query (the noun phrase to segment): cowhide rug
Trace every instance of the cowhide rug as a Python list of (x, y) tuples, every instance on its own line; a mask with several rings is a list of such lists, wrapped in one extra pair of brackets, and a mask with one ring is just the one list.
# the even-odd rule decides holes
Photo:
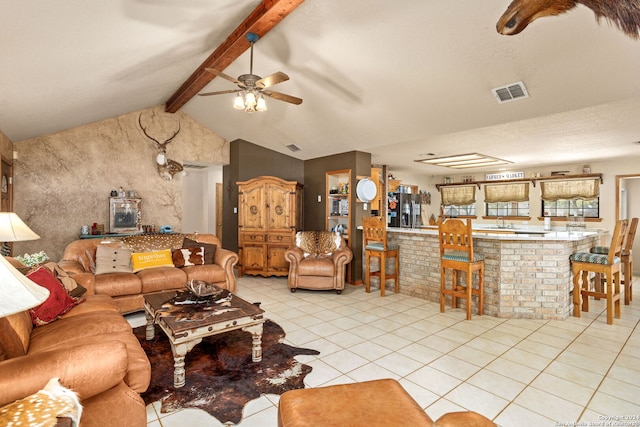
[(268, 319), (264, 324), (262, 340), (263, 357), (261, 362), (251, 362), (251, 335), (247, 332), (237, 330), (206, 338), (189, 352), (186, 357), (186, 385), (178, 389), (173, 388), (173, 358), (169, 342), (164, 333), (156, 326), (155, 340), (149, 341), (145, 340), (145, 326), (133, 329), (152, 364), (151, 384), (148, 389), (142, 396), (146, 404), (161, 400), (162, 404), (161, 412), (165, 413), (188, 407), (203, 409), (223, 423), (230, 422), (236, 424), (241, 421), (243, 407), (249, 401), (257, 398), (262, 394), (279, 394), (292, 389), (304, 388), (303, 378), (313, 369), (309, 366), (300, 363), (293, 359), (297, 355), (318, 355), (319, 351), (293, 347), (282, 343), (285, 333), (281, 327)]

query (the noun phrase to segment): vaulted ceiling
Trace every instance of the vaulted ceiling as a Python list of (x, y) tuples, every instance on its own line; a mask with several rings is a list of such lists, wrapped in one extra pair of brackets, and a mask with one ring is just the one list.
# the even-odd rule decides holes
[[(176, 106), (174, 96), (206, 60), (233, 77), (249, 72), (249, 54), (243, 32), (248, 29), (263, 35), (254, 48), (254, 73), (263, 77), (279, 70), (291, 78), (273, 89), (304, 99), (298, 106), (267, 98), (268, 111), (250, 114), (232, 109), (233, 94), (203, 97), (187, 95), (181, 109), (227, 140), (242, 139), (304, 160), (354, 150), (370, 152), (374, 163), (388, 165), (393, 171), (444, 175), (448, 169), (414, 163), (419, 158), (476, 152), (513, 161), (512, 168), (581, 163), (640, 155), (640, 88), (640, 44), (604, 22), (597, 24), (591, 11), (582, 6), (558, 17), (539, 19), (517, 36), (502, 36), (495, 31), (496, 22), (510, 0), (394, 0), (311, 0), (301, 1), (215, 0), (49, 0), (45, 2), (0, 0), (0, 130), (15, 142), (157, 105)], [(522, 80), (531, 97), (499, 105), (490, 89)], [(275, 14), (251, 25), (251, 17), (272, 6), (292, 11), (284, 17)], [(232, 82), (215, 77), (200, 92), (234, 89)], [(293, 153), (285, 148), (292, 143), (302, 150)]]

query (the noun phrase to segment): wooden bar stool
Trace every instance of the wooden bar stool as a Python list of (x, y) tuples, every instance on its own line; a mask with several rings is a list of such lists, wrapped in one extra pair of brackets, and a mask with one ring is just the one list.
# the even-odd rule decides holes
[[(622, 283), (624, 286), (624, 301), (625, 305), (629, 305), (632, 298), (633, 270), (633, 266), (632, 249), (639, 220), (639, 218), (632, 218), (624, 242), (620, 257), (621, 257), (623, 277)], [(602, 254), (608, 254), (609, 248), (604, 246), (596, 246), (591, 249), (591, 253)], [(603, 283), (597, 284), (600, 287), (596, 290), (602, 291)]]
[[(394, 292), (399, 293), (399, 246), (394, 243), (388, 243), (386, 225), (382, 217), (363, 217), (363, 231), (365, 258), (365, 289), (367, 293), (370, 292), (370, 280), (371, 276), (376, 276), (380, 278), (380, 293), (383, 298), (385, 295), (385, 285), (387, 280), (394, 279)], [(389, 274), (386, 270), (386, 258), (394, 258), (394, 268), (393, 273)], [(371, 258), (379, 258), (379, 271), (371, 272)]]
[[(622, 263), (620, 257), (624, 240), (628, 226), (628, 220), (618, 220), (615, 226), (607, 255), (588, 252), (573, 253), (570, 257), (573, 277), (573, 300), (574, 304), (573, 313), (574, 317), (581, 317), (580, 305), (582, 305), (582, 311), (589, 312), (589, 297), (606, 298), (607, 314), (607, 324), (613, 324), (613, 316), (620, 319), (620, 288)], [(591, 282), (589, 278), (589, 273), (604, 275), (606, 279), (606, 290), (591, 289)]]
[[(466, 319), (471, 320), (472, 295), (477, 295), (478, 301), (478, 315), (483, 315), (484, 291), (484, 256), (474, 253), (472, 237), (472, 222), (469, 218), (466, 223), (458, 219), (448, 219), (439, 223), (439, 237), (441, 270), (440, 287), (440, 311), (444, 313), (446, 295), (451, 295), (452, 301), (452, 308), (458, 308), (458, 297), (467, 299), (466, 314)], [(453, 280), (451, 288), (447, 288), (445, 282), (446, 269), (453, 269)], [(458, 271), (466, 271), (466, 285), (458, 285)], [(477, 288), (473, 288), (473, 274), (477, 270), (479, 278)]]

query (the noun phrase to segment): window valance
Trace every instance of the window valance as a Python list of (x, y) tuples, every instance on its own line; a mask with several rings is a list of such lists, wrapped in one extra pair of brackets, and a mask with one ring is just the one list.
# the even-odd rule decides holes
[(456, 206), (460, 206), (469, 205), (475, 203), (475, 185), (469, 186), (440, 187), (442, 201), (442, 205), (447, 206), (452, 205)]
[(508, 202), (525, 202), (529, 201), (529, 182), (524, 182), (522, 183), (498, 184), (488, 184), (484, 186), (485, 196), (485, 203)]
[(586, 179), (584, 180), (570, 180), (564, 181), (560, 180), (554, 181), (545, 181), (541, 182), (541, 198), (545, 201), (550, 202), (562, 199), (567, 200), (573, 199), (590, 200), (596, 199), (599, 195), (599, 179)]

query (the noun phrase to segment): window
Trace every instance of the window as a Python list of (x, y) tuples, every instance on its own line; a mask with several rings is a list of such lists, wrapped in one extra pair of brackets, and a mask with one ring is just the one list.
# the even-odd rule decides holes
[(599, 181), (596, 179), (588, 179), (586, 180), (570, 180), (566, 181), (562, 180), (556, 181), (541, 182), (542, 216), (561, 217), (568, 217), (573, 216), (587, 218), (599, 218)]
[(441, 187), (442, 204), (445, 216), (453, 217), (464, 216), (476, 216), (475, 189), (475, 185), (463, 186)]
[(570, 200), (564, 199), (553, 201), (543, 201), (542, 206), (542, 216), (561, 217), (566, 217), (573, 216), (587, 218), (599, 218), (599, 199), (586, 200), (572, 199)]
[(476, 216), (476, 205), (474, 202), (473, 204), (457, 206), (453, 205), (444, 205), (444, 215), (453, 218), (463, 216)]
[(529, 202), (527, 201), (525, 202), (504, 202), (486, 203), (486, 216), (502, 217), (507, 216), (530, 217), (530, 209)]
[(523, 183), (493, 184), (484, 185), (485, 194), (486, 216), (500, 217), (509, 216), (530, 217), (529, 202), (529, 182)]

